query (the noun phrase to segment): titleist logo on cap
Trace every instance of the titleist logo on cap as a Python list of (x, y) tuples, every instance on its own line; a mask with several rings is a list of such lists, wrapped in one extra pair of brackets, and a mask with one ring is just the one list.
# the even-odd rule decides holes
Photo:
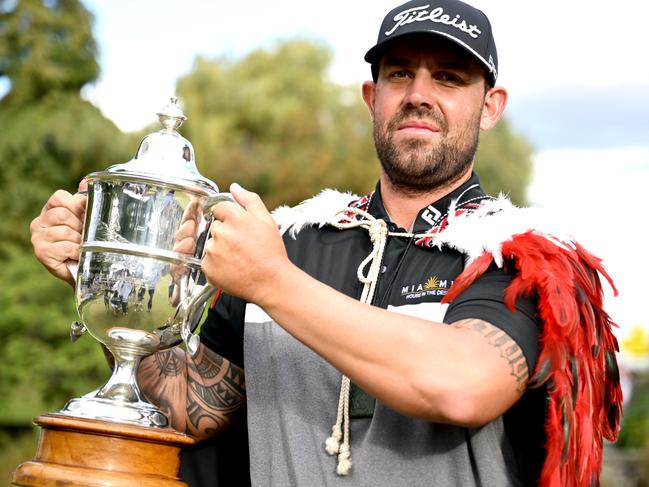
[(396, 23), (393, 28), (385, 32), (385, 36), (389, 36), (396, 31), (399, 27), (416, 22), (421, 22), (430, 21), (436, 23), (440, 23), (454, 27), (461, 31), (466, 33), (475, 39), (479, 37), (482, 33), (477, 25), (469, 24), (464, 20), (460, 19), (462, 15), (458, 14), (453, 17), (445, 13), (442, 7), (435, 8), (429, 11), (429, 4), (423, 6), (407, 9), (396, 14), (393, 19)]

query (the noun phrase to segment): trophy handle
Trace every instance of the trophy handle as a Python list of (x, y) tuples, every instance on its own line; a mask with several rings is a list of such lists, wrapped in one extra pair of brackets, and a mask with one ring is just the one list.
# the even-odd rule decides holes
[(178, 307), (177, 316), (182, 322), (181, 327), (181, 337), (189, 354), (193, 357), (198, 350), (200, 339), (198, 335), (193, 334), (190, 324), (196, 320), (191, 320), (196, 310), (201, 308), (214, 293), (217, 289), (207, 283), (196, 288), (195, 292), (191, 295)]
[[(216, 292), (216, 288), (207, 283), (197, 287), (191, 295), (179, 306), (176, 317), (182, 320), (181, 331), (181, 336), (186, 346), (187, 351), (193, 356), (196, 354), (200, 341), (199, 336), (193, 334), (190, 324), (195, 311), (203, 306), (208, 299)], [(230, 193), (220, 193), (207, 198), (203, 206), (203, 214), (211, 213), (212, 207), (221, 202), (227, 201), (237, 204)]]
[[(72, 343), (76, 342), (87, 330), (84, 324), (78, 321), (72, 321), (70, 328), (70, 339)], [(78, 262), (73, 260), (66, 261), (66, 265), (68, 269), (76, 284), (77, 280), (78, 270)]]
[[(77, 321), (73, 321), (71, 325), (70, 332), (70, 338), (72, 343), (76, 342), (87, 330), (86, 326), (82, 323)], [(71, 259), (68, 259), (65, 263), (67, 268), (71, 275), (73, 279), (76, 287), (78, 278), (79, 262)], [(88, 188), (77, 191), (76, 195), (88, 195)]]
[(219, 203), (224, 201), (231, 202), (237, 204), (233, 197), (232, 197), (231, 193), (223, 192), (225, 193), (219, 193), (213, 196), (207, 197), (203, 206), (203, 213), (210, 213), (213, 206)]

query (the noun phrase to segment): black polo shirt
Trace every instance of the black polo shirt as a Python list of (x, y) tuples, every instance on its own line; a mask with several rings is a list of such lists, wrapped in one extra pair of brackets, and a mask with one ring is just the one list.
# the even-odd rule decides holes
[[(387, 240), (373, 304), (379, 307), (447, 323), (470, 318), (485, 320), (504, 331), (522, 348), (530, 373), (534, 368), (538, 354), (539, 323), (533, 297), (518, 299), (515, 312), (503, 304), (503, 294), (513, 277), (507, 270), (493, 267), (446, 307), (439, 303), (465, 266), (465, 255), (448, 248), (430, 248), (416, 244), (416, 238), (392, 235)], [(308, 227), (301, 230), (294, 239), (286, 232), (284, 240), (289, 257), (295, 264), (313, 277), (347, 295), (359, 299), (363, 287), (356, 275), (358, 267), (371, 251), (371, 244), (366, 230), (361, 228), (342, 230), (327, 226), (323, 228)], [(506, 433), (519, 457), (516, 470), (529, 473), (530, 486), (538, 476), (543, 459), (545, 396), (544, 390), (530, 390), (504, 417)], [(245, 302), (224, 294), (210, 312), (200, 332), (203, 343), (232, 362), (243, 367), (243, 347)], [(423, 208), (415, 220), (411, 233), (425, 233), (445, 220), (452, 200), (459, 206), (477, 203), (487, 198), (480, 186), (478, 178), (474, 173), (470, 180), (451, 193)], [(352, 399), (352, 417), (371, 414), (366, 394), (355, 388)], [(381, 201), (380, 185), (377, 186), (367, 210), (373, 217), (391, 221)], [(406, 232), (392, 223), (388, 223), (391, 232)]]

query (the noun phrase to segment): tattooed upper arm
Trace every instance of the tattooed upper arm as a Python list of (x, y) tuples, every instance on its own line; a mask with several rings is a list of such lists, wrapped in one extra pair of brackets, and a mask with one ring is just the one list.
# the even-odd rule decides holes
[(497, 349), (501, 357), (508, 365), (510, 375), (514, 378), (517, 391), (521, 394), (525, 391), (529, 377), (529, 373), (526, 359), (520, 346), (505, 332), (501, 329), (485, 321), (477, 319), (466, 319), (452, 323), (451, 326), (461, 329), (471, 330), (479, 334), (486, 340), (488, 344)]
[(178, 347), (157, 353), (143, 361), (138, 374), (138, 380), (146, 396), (169, 416), (172, 426), (176, 429), (197, 438), (203, 438), (213, 435), (229, 424), (231, 416), (241, 408), (245, 401), (245, 383), (243, 370), (229, 361), (202, 345), (193, 359)]

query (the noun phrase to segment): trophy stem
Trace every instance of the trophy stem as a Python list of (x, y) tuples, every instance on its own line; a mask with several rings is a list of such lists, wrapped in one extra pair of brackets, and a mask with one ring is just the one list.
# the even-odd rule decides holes
[(108, 382), (97, 392), (96, 397), (111, 400), (129, 403), (147, 402), (143, 398), (142, 394), (137, 383), (137, 370), (141, 360), (141, 356), (124, 356), (118, 353), (114, 353), (115, 359), (115, 366), (112, 374)]
[(111, 350), (115, 358), (115, 366), (108, 382), (98, 390), (81, 397), (73, 399), (67, 403), (60, 413), (64, 415), (125, 423), (148, 427), (169, 427), (169, 421), (166, 415), (158, 408), (147, 401), (141, 391), (137, 383), (137, 372), (142, 356), (136, 353), (115, 348)]

